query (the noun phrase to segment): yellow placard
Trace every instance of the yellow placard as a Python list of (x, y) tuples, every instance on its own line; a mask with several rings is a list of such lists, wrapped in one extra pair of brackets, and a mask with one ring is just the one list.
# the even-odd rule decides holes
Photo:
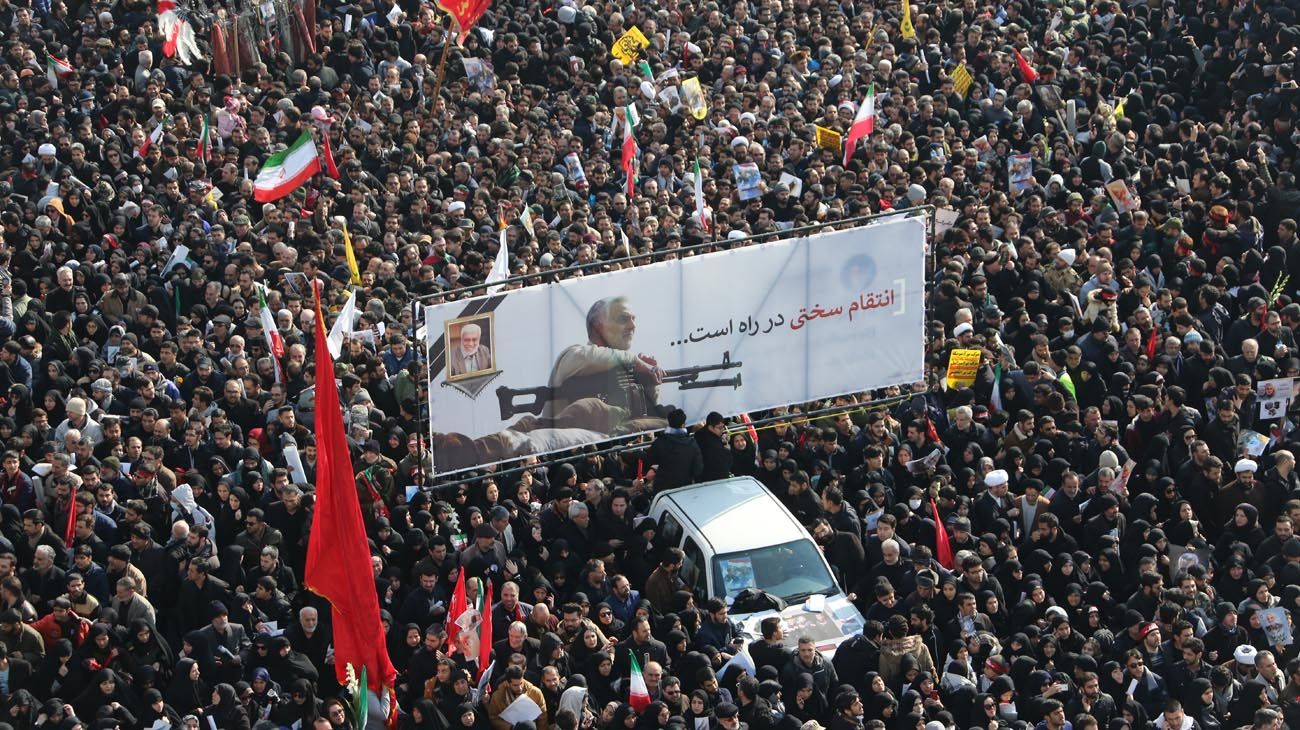
[(952, 71), (951, 76), (954, 83), (954, 90), (963, 97), (965, 98), (973, 82), (973, 78), (964, 63), (958, 66)]
[(981, 351), (977, 349), (954, 349), (950, 354), (946, 377), (949, 388), (960, 388), (969, 387), (974, 385), (981, 359)]
[(842, 138), (839, 132), (824, 127), (815, 125), (815, 143), (817, 147), (839, 153), (842, 148)]
[(611, 54), (627, 65), (632, 65), (644, 49), (649, 47), (650, 43), (646, 37), (637, 27), (633, 26), (610, 47)]
[(693, 117), (698, 120), (704, 120), (708, 114), (708, 100), (705, 95), (698, 77), (682, 80), (680, 96), (683, 102)]

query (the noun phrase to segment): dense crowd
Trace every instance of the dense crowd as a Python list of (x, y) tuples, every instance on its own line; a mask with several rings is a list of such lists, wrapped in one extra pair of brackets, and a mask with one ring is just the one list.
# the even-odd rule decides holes
[[(336, 362), (359, 494), (372, 543), (375, 584), (397, 677), (397, 727), (445, 730), (884, 730), (1300, 727), (1300, 644), (1290, 637), (1300, 606), (1300, 480), (1289, 379), (1300, 376), (1300, 318), (1298, 2), (1060, 0), (910, 4), (823, 0), (498, 3), (450, 49), (445, 15), (428, 2), (179, 4), (198, 44), (155, 23), (164, 3), (0, 0), (0, 728), (358, 728), (357, 697), (335, 674), (329, 604), (303, 587), (315, 478), (312, 281), (321, 284), (328, 318), (355, 290), (361, 322)], [(757, 236), (933, 204), (925, 382), (763, 413), (758, 435), (702, 413), (618, 454), (587, 453), (455, 481), (434, 478), (424, 438), (428, 382), (409, 302), (477, 294), (505, 237), (515, 287), (580, 274), (569, 267), (688, 246), (731, 248)], [(829, 659), (773, 619), (742, 649), (726, 601), (680, 579), (681, 555), (643, 514), (654, 491), (731, 474), (757, 477), (805, 523), (867, 623)], [(258, 168), (308, 129), (336, 164), (274, 203), (254, 200)], [(474, 598), (492, 588), (492, 666), (448, 639), (447, 610), (458, 577)], [(875, 130), (848, 159), (820, 128), (844, 134), (874, 88)], [(620, 158), (627, 105), (636, 105), (639, 174), (629, 182)], [(982, 352), (974, 383), (946, 381), (952, 349)], [(500, 714), (523, 695), (544, 713), (512, 727)], [(638, 712), (628, 701), (634, 655), (652, 701)], [(624, 62), (610, 48), (633, 27), (650, 43)], [(683, 84), (697, 78), (707, 107), (696, 119)], [(369, 728), (384, 724), (381, 697), (371, 697)], [(212, 24), (240, 29), (227, 49)], [(752, 672), (727, 661), (740, 650), (752, 658)], [(940, 530), (956, 556), (940, 561)]]

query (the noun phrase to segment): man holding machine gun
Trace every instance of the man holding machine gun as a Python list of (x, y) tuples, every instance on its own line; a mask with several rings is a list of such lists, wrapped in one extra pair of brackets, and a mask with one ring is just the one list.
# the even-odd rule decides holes
[(586, 322), (589, 343), (567, 347), (556, 361), (548, 383), (555, 393), (551, 412), (558, 415), (569, 405), (586, 398), (596, 398), (611, 406), (626, 410), (625, 418), (662, 417), (658, 410), (658, 385), (663, 382), (664, 371), (658, 367), (656, 359), (648, 355), (631, 353), (631, 343), (636, 330), (636, 316), (629, 310), (625, 297), (610, 297), (596, 301), (587, 313)]

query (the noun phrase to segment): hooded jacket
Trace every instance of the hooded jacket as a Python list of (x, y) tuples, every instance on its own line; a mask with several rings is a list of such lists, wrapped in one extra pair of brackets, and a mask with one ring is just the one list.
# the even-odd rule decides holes
[(910, 655), (914, 657), (919, 671), (928, 672), (934, 677), (935, 667), (933, 660), (921, 636), (910, 635), (900, 639), (886, 639), (882, 641), (880, 648), (879, 671), (887, 687), (895, 687), (903, 678), (902, 666), (903, 656)]

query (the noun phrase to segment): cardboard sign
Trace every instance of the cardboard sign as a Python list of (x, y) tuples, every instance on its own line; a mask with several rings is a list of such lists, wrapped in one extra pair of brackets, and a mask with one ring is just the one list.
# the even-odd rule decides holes
[(949, 388), (960, 388), (973, 386), (981, 360), (981, 351), (977, 349), (954, 349), (950, 354), (947, 372), (947, 382)]

